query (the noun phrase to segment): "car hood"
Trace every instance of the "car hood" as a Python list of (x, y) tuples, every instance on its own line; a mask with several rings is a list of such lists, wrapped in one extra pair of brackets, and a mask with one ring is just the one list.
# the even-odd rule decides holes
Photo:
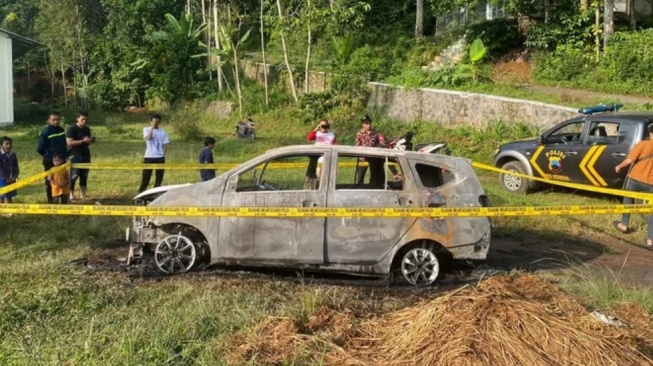
[(216, 177), (215, 179), (201, 183), (167, 186), (167, 190), (163, 189), (163, 193), (155, 199), (148, 204), (155, 206), (204, 206), (219, 205), (219, 201), (221, 197), (222, 190), (224, 187), (224, 180)]
[(188, 183), (184, 184), (172, 185), (162, 186), (158, 187), (147, 190), (140, 193), (133, 198), (134, 200), (146, 198), (146, 197), (151, 196), (157, 195), (177, 188), (184, 187), (192, 185), (191, 183)]
[(501, 145), (500, 150), (506, 150), (513, 149), (517, 147), (530, 146), (535, 145), (539, 145), (538, 140), (537, 138), (529, 138), (525, 139), (517, 140)]

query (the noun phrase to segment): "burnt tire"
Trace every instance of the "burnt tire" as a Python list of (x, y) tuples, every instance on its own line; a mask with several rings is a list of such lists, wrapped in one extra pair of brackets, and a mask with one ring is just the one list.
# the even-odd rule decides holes
[[(499, 180), (501, 187), (508, 192), (519, 194), (525, 194), (531, 191), (532, 189), (530, 180), (504, 173), (500, 173)], [(511, 161), (504, 164), (501, 169), (524, 175), (528, 175), (526, 168), (520, 161)]]

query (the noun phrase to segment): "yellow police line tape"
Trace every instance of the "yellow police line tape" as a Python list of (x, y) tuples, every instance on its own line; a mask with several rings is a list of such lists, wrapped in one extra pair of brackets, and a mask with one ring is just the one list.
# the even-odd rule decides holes
[(31, 176), (30, 177), (16, 182), (16, 183), (0, 188), (0, 196), (7, 193), (24, 187), (30, 185), (37, 183), (50, 175), (55, 172), (66, 169), (70, 167), (70, 163), (66, 163), (56, 167), (55, 167), (47, 171)]
[(555, 181), (514, 172), (505, 170), (481, 163), (472, 162), (472, 167), (495, 172), (502, 174), (507, 174), (518, 177), (554, 185), (580, 190), (598, 193), (627, 197), (649, 201), (653, 201), (653, 194), (647, 193), (628, 191), (617, 189), (606, 188), (574, 183)]
[[(644, 200), (649, 200), (653, 201), (653, 194), (647, 193), (635, 192), (599, 187), (583, 184), (555, 181), (537, 177), (504, 170), (493, 166), (476, 162), (472, 162), (472, 167), (504, 174), (509, 174), (514, 176), (559, 186), (591, 192), (607, 194)], [(90, 163), (73, 163), (71, 167), (82, 169), (91, 169), (110, 170), (114, 169), (135, 170), (149, 169), (182, 170), (215, 169), (230, 169), (240, 165), (235, 163), (211, 164), (138, 164)], [(307, 163), (272, 163), (267, 165), (267, 169), (280, 169), (307, 168)], [(367, 162), (362, 162), (358, 163), (339, 163), (338, 167), (346, 167), (367, 166)]]
[(21, 204), (0, 204), (0, 214), (44, 214), (94, 216), (131, 216), (186, 217), (247, 217), (251, 218), (262, 217), (270, 218), (285, 217), (295, 218), (316, 217), (325, 217), (403, 218), (490, 217), (525, 216), (549, 216), (636, 213), (653, 214), (653, 205), (608, 205), (562, 206), (515, 207), (459, 207), (437, 208), (349, 208), (343, 207), (331, 208), (247, 207), (219, 207), (157, 206), (71, 205)]
[[(109, 170), (134, 170), (151, 169), (174, 170), (189, 170), (212, 169), (222, 169), (229, 170), (242, 164), (234, 163), (206, 164), (149, 164), (137, 163), (133, 164), (101, 163), (73, 163), (71, 167), (78, 169)], [(284, 169), (307, 168), (309, 163), (271, 163), (266, 166), (267, 169)], [(345, 167), (368, 166), (368, 162), (362, 162), (358, 163), (339, 163), (338, 167)]]

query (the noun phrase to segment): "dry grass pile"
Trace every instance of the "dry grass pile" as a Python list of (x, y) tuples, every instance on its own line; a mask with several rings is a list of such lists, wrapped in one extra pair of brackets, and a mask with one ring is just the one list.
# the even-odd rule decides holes
[(348, 346), (330, 354), (330, 363), (338, 364), (355, 360), (360, 364), (371, 365), (399, 364), (404, 365), (602, 365), (642, 365), (653, 364), (650, 340), (653, 335), (650, 318), (647, 313), (633, 307), (615, 312), (630, 322), (628, 329), (607, 326), (590, 317), (585, 308), (573, 298), (561, 292), (557, 287), (531, 275), (516, 277), (503, 276), (489, 278), (475, 288), (466, 288), (362, 324), (361, 336)]
[(285, 364), (291, 361), (301, 363), (322, 362), (326, 349), (332, 347), (339, 347), (349, 342), (350, 335), (354, 334), (354, 317), (348, 313), (336, 312), (326, 307), (320, 307), (309, 316), (305, 324), (299, 324), (290, 318), (286, 317), (269, 317), (257, 325), (253, 332), (247, 333), (238, 333), (231, 341), (227, 348), (228, 352), (225, 356), (230, 365), (252, 364), (257, 365), (278, 365)]
[(437, 298), (360, 322), (349, 314), (336, 312), (324, 307), (317, 310), (304, 322), (298, 323), (288, 318), (269, 318), (245, 335), (240, 333), (232, 340), (227, 359), (230, 364), (280, 365), (288, 362), (339, 365), (540, 365), (653, 365), (653, 322), (647, 311), (638, 305), (626, 304), (604, 313), (616, 317), (628, 326), (622, 328), (606, 325), (593, 318), (577, 300), (561, 292), (556, 286), (530, 275), (516, 277), (496, 276), (485, 280), (475, 287), (466, 287)]

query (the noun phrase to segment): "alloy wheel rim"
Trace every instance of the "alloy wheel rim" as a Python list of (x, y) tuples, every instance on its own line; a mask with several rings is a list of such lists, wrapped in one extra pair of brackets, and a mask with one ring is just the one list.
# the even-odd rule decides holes
[(435, 281), (438, 276), (440, 268), (438, 259), (434, 253), (428, 249), (416, 248), (409, 251), (402, 260), (401, 266), (401, 270), (404, 277), (408, 282), (414, 285), (429, 285)]
[(162, 272), (170, 274), (183, 273), (189, 270), (195, 262), (197, 255), (195, 247), (189, 238), (181, 235), (171, 235), (162, 240), (157, 246), (155, 250), (155, 261), (157, 266)]
[[(522, 182), (521, 178), (514, 175), (508, 174), (504, 174), (503, 178), (504, 184), (508, 189), (513, 190), (518, 190), (521, 186)], [(512, 172), (519, 173), (515, 170), (509, 170)]]

